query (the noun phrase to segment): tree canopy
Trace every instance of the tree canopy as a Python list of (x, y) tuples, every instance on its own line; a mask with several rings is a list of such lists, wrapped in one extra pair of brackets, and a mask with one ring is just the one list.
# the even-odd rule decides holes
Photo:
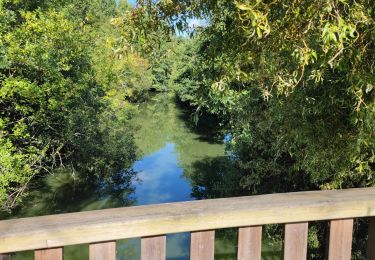
[(134, 109), (130, 102), (141, 97), (151, 85), (152, 78), (147, 61), (134, 53), (120, 58), (116, 53), (119, 43), (120, 31), (111, 25), (111, 20), (117, 11), (116, 2), (111, 0), (81, 1), (72, 0), (66, 1), (55, 0), (35, 1), (2, 0), (0, 6), (0, 200), (2, 209), (11, 209), (19, 203), (27, 192), (29, 184), (36, 175), (53, 174), (55, 168), (65, 167), (75, 172), (81, 172), (102, 178), (130, 167), (135, 159), (135, 148), (129, 119)]
[[(148, 90), (175, 91), (180, 100), (193, 107), (195, 122), (199, 121), (202, 115), (209, 113), (219, 118), (222, 131), (226, 133), (228, 162), (238, 173), (229, 181), (236, 193), (251, 194), (320, 189), (330, 189), (375, 186), (375, 2), (371, 0), (318, 0), (314, 1), (252, 0), (231, 1), (223, 0), (138, 0), (134, 8), (125, 1), (103, 0), (88, 1), (68, 0), (0, 0), (0, 202), (3, 208), (10, 209), (19, 202), (34, 176), (53, 172), (56, 167), (82, 168), (87, 175), (104, 177), (114, 170), (118, 172), (129, 167), (136, 157), (130, 120), (135, 107), (131, 103), (146, 99)], [(188, 28), (192, 19), (201, 19), (202, 26)], [(201, 183), (207, 180), (199, 173), (193, 173)], [(311, 243), (318, 241), (316, 236)]]
[(341, 0), (319, 1), (291, 1), (288, 5), (283, 1), (216, 1), (139, 1), (137, 12), (144, 11), (160, 24), (167, 23), (173, 28), (178, 28), (192, 17), (199, 17), (207, 20), (207, 26), (197, 29), (191, 44), (197, 50), (192, 54), (189, 47), (184, 50), (190, 58), (188, 62), (184, 61), (185, 68), (178, 72), (176, 83), (185, 82), (179, 88), (181, 98), (196, 106), (221, 115), (224, 121), (229, 121), (232, 139), (229, 149), (234, 150), (246, 173), (241, 184), (252, 190), (262, 192), (261, 183), (255, 176), (278, 176), (297, 185), (282, 185), (281, 190), (296, 186), (299, 190), (308, 188), (299, 184), (301, 179), (308, 179), (306, 186), (328, 189), (374, 185), (374, 130), (375, 122), (374, 83), (374, 45), (375, 7), (373, 1), (347, 1)]
[[(349, 0), (294, 1), (268, 0), (226, 1), (222, 0), (186, 1), (163, 0), (159, 1), (141, 0), (133, 12), (134, 23), (147, 24), (138, 28), (146, 37), (162, 30), (168, 35), (179, 30), (188, 30), (189, 19), (202, 18), (206, 24), (192, 31), (190, 36), (183, 36), (173, 61), (170, 81), (180, 98), (194, 107), (199, 117), (200, 111), (207, 111), (219, 116), (230, 140), (227, 144), (227, 150), (240, 175), (238, 185), (252, 194), (319, 189), (331, 189), (374, 186), (375, 136), (375, 2), (370, 0), (353, 1)], [(315, 237), (311, 243), (317, 246)]]

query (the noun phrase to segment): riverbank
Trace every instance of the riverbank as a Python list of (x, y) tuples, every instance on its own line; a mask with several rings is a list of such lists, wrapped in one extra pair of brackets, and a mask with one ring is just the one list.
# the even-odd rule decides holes
[[(77, 179), (78, 175), (68, 171), (61, 170), (43, 180), (43, 188), (34, 190), (23, 208), (11, 217), (26, 217), (118, 207), (193, 200), (200, 199), (241, 195), (237, 187), (236, 173), (231, 168), (230, 162), (225, 154), (224, 136), (218, 136), (216, 131), (205, 129), (196, 130), (190, 120), (191, 111), (179, 104), (171, 93), (160, 93), (152, 96), (149, 101), (139, 104), (138, 111), (131, 122), (135, 127), (134, 137), (138, 150), (138, 159), (130, 169), (114, 174), (111, 180), (97, 185), (93, 182), (86, 182)], [(236, 253), (236, 242), (237, 232), (233, 229), (227, 230), (218, 230), (216, 236), (216, 253), (217, 259), (235, 259)], [(177, 234), (168, 236), (167, 259), (189, 259), (189, 234)], [(139, 239), (118, 241), (118, 259), (139, 259), (140, 245)], [(66, 247), (64, 251), (64, 259), (87, 259), (87, 246), (78, 246)], [(33, 258), (32, 252), (27, 252), (14, 255), (16, 260)], [(266, 246), (264, 249), (267, 259), (277, 259), (273, 250)]]

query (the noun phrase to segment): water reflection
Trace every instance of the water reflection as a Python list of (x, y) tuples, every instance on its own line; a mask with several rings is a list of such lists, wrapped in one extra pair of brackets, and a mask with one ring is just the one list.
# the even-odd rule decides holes
[(138, 116), (134, 118), (134, 123), (138, 129), (135, 134), (136, 142), (142, 156), (149, 155), (162, 149), (167, 143), (171, 143), (175, 145), (175, 154), (177, 158), (179, 167), (184, 170), (190, 167), (196, 161), (200, 160), (205, 157), (209, 157), (224, 156), (224, 145), (222, 141), (222, 136), (213, 128), (211, 132), (206, 126), (212, 124), (209, 118), (200, 120), (197, 127), (197, 131), (194, 130), (195, 125), (190, 120), (191, 116), (191, 112), (177, 104), (173, 95), (165, 94), (159, 94), (153, 98), (153, 100), (140, 106)]
[[(135, 188), (133, 184), (136, 173), (132, 170), (124, 171), (114, 174), (110, 177), (105, 179), (101, 179), (83, 174), (75, 174), (65, 169), (59, 169), (55, 174), (39, 180), (35, 181), (35, 186), (33, 190), (22, 208), (14, 212), (10, 217), (16, 218), (55, 214), (84, 211), (110, 208), (131, 206), (136, 204), (136, 200), (134, 194)], [(64, 259), (71, 260), (80, 259), (88, 259), (88, 245), (78, 245), (74, 246), (69, 246), (64, 248)], [(15, 254), (12, 258), (14, 260), (28, 260), (34, 259), (33, 252), (24, 252)], [(125, 245), (130, 242), (124, 241)], [(126, 254), (131, 253), (128, 250)], [(4, 218), (8, 216), (1, 216)]]
[[(243, 195), (243, 191), (238, 187), (239, 175), (230, 159), (225, 154), (223, 141), (224, 137), (211, 127), (213, 123), (209, 117), (200, 120), (197, 128), (190, 122), (190, 112), (176, 103), (174, 97), (168, 94), (159, 94), (151, 101), (140, 105), (138, 114), (132, 121), (137, 130), (135, 134), (136, 142), (139, 149), (138, 161), (134, 163), (132, 169), (115, 174), (105, 180), (94, 179), (76, 175), (63, 170), (53, 176), (44, 179), (41, 186), (37, 187), (23, 209), (19, 210), (13, 217), (32, 216), (137, 205), (182, 201)], [(237, 239), (237, 231), (233, 229), (216, 231), (215, 259), (236, 259)], [(167, 235), (167, 259), (176, 260), (182, 260), (189, 259), (190, 234), (183, 233)], [(117, 241), (117, 259), (135, 260), (140, 258), (140, 238)], [(64, 248), (64, 259), (88, 259), (88, 245), (82, 246), (72, 246)], [(265, 259), (278, 259), (275, 253), (275, 249), (265, 246)], [(21, 254), (16, 254), (15, 259), (32, 259), (32, 252), (26, 252)]]
[(15, 211), (11, 217), (16, 218), (65, 213), (100, 209), (116, 207), (121, 207), (130, 206), (135, 204), (135, 199), (132, 195), (134, 192), (133, 180), (135, 176), (134, 170), (125, 171), (112, 175), (111, 177), (103, 180), (92, 176), (74, 174), (70, 171), (65, 169), (60, 169), (53, 175), (35, 181), (32, 190), (23, 207)]
[(144, 157), (134, 165), (134, 170), (138, 172), (138, 177), (139, 181), (135, 184), (136, 190), (137, 204), (140, 205), (161, 203), (183, 201), (190, 200), (191, 187), (182, 176), (183, 176), (183, 169), (179, 167), (179, 166), (174, 143), (168, 143), (158, 151)]
[(236, 165), (226, 156), (221, 156), (217, 157), (206, 157), (193, 163), (189, 169), (185, 173), (186, 177), (190, 179), (192, 187), (192, 196), (197, 199), (205, 199), (220, 198), (242, 196), (246, 195), (246, 193), (239, 185), (241, 176), (236, 168)]
[[(191, 124), (190, 117), (190, 112), (177, 104), (173, 96), (166, 94), (154, 96), (153, 101), (140, 105), (139, 110), (139, 115), (132, 120), (138, 129), (135, 135), (136, 139), (136, 143), (140, 151), (140, 155), (141, 159), (135, 163), (133, 168), (138, 174), (138, 181), (135, 182), (135, 194), (138, 205), (169, 202), (186, 201), (194, 199), (192, 192), (191, 180), (186, 173), (192, 169), (194, 163), (201, 160), (206, 157), (224, 156), (224, 146), (222, 142), (218, 142), (217, 134), (209, 131), (200, 125), (199, 131), (194, 131), (194, 125)], [(167, 236), (167, 259), (180, 260), (189, 259), (190, 235), (186, 233), (181, 234), (173, 234)], [(139, 255), (135, 255), (133, 259), (139, 259)]]

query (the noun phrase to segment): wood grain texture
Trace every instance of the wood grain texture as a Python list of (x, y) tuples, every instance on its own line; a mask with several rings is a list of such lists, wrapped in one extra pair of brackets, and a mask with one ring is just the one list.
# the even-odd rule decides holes
[(367, 251), (367, 259), (370, 260), (375, 260), (375, 218), (371, 218), (368, 232)]
[(91, 244), (89, 246), (89, 259), (92, 260), (115, 260), (116, 258), (116, 244), (115, 240), (110, 242), (99, 243)]
[(62, 260), (63, 258), (63, 248), (51, 248), (53, 249), (48, 249), (36, 250), (34, 254), (35, 254), (35, 260)]
[(239, 228), (238, 233), (238, 246), (237, 259), (240, 260), (260, 260), (261, 258), (262, 231), (262, 226), (254, 226), (252, 227), (247, 227)]
[(307, 247), (308, 229), (308, 225), (307, 221), (302, 223), (296, 223), (286, 224), (285, 227), (284, 250), (284, 260), (306, 260), (307, 256)]
[(166, 258), (166, 236), (158, 236), (156, 237), (152, 237), (142, 238), (141, 241), (141, 260), (151, 260), (149, 259), (156, 260), (165, 260)]
[(345, 219), (341, 220), (333, 220), (330, 222), (329, 245), (328, 260), (350, 260), (351, 258), (352, 239), (353, 233), (353, 219)]
[(0, 260), (11, 260), (11, 255), (9, 254), (0, 254)]
[(63, 214), (58, 215), (0, 221), (0, 254), (19, 251), (58, 247), (69, 245), (100, 242), (137, 237), (157, 236), (161, 234), (208, 230), (235, 227), (255, 226), (259, 225), (281, 223), (306, 222), (311, 221), (375, 216), (375, 188), (365, 188), (334, 191), (320, 191), (276, 194), (208, 200), (131, 207)]
[(191, 235), (190, 256), (190, 260), (214, 260), (215, 242), (215, 231), (205, 231), (201, 232), (192, 232)]

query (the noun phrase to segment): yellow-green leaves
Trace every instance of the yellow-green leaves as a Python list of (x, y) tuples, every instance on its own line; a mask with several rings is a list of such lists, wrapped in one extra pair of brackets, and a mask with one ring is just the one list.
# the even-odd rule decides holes
[(266, 36), (270, 33), (271, 29), (268, 23), (267, 13), (258, 9), (257, 7), (262, 4), (262, 1), (257, 1), (253, 4), (236, 2), (236, 5), (239, 10), (239, 16), (241, 21), (243, 22), (242, 27), (247, 36), (247, 37), (251, 38), (255, 35), (260, 39)]
[(304, 47), (300, 47), (294, 50), (293, 55), (297, 60), (301, 67), (311, 64), (317, 61), (318, 58), (317, 53), (316, 51), (310, 48), (306, 45), (302, 46)]
[[(125, 69), (124, 60), (119, 61), (110, 48), (116, 43), (105, 41), (106, 36), (110, 36), (110, 31), (101, 28), (111, 28), (109, 13), (114, 13), (115, 0), (82, 0), (60, 1), (49, 0), (43, 1), (4, 0), (0, 12), (0, 209), (11, 209), (21, 201), (30, 181), (35, 174), (42, 174), (53, 170), (55, 166), (65, 165), (86, 173), (94, 173), (99, 176), (126, 169), (134, 159), (135, 153), (128, 124), (129, 105), (123, 105), (127, 94), (123, 87), (121, 80), (127, 79), (136, 85), (138, 79), (131, 78), (128, 68)], [(139, 78), (145, 77), (146, 66), (141, 59), (132, 63), (140, 67)], [(114, 98), (109, 91), (109, 95), (105, 96), (107, 90), (118, 86), (114, 95), (119, 98), (115, 102), (111, 102)], [(121, 130), (121, 134), (113, 134), (112, 129)]]
[[(220, 114), (230, 125), (235, 142), (234, 153), (245, 173), (244, 184), (249, 189), (274, 190), (266, 184), (276, 176), (283, 183), (293, 183), (293, 188), (301, 187), (330, 188), (375, 185), (374, 162), (374, 147), (375, 103), (374, 98), (375, 40), (374, 1), (323, 0), (309, 1), (256, 0), (238, 1), (208, 0), (202, 4), (208, 10), (209, 24), (197, 36), (197, 54), (193, 55), (192, 64), (180, 77), (179, 94), (193, 105), (200, 105), (211, 112)], [(286, 185), (281, 190), (292, 188)]]
[(340, 17), (339, 17), (337, 23), (333, 23), (327, 22), (324, 26), (322, 30), (322, 37), (324, 46), (323, 49), (326, 53), (332, 45), (340, 48), (344, 48), (344, 45), (351, 42), (355, 39), (357, 33), (355, 24), (349, 23)]

